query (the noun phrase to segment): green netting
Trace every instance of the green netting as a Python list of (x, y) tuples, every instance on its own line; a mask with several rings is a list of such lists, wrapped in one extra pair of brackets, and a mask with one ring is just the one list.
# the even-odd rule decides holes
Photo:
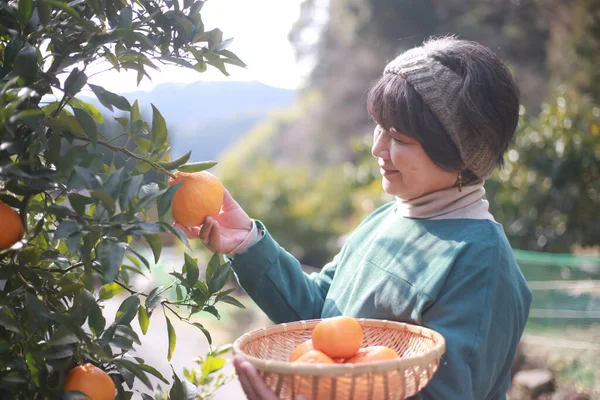
[(600, 256), (592, 256), (544, 253), (520, 250), (514, 250), (515, 257), (533, 293), (533, 301), (522, 344), (528, 356), (553, 369), (564, 383), (575, 384), (597, 393), (600, 389)]

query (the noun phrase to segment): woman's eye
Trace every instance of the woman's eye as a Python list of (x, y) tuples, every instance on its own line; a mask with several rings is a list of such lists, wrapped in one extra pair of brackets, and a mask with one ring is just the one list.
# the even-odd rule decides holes
[(394, 142), (401, 144), (406, 145), (409, 143), (407, 142), (402, 140), (396, 137), (390, 136)]

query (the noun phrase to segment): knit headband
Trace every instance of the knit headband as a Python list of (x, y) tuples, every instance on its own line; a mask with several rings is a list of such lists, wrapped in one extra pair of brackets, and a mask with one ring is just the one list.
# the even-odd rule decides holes
[(384, 72), (398, 75), (405, 79), (417, 92), (442, 125), (459, 151), (461, 158), (467, 167), (479, 178), (486, 179), (491, 175), (496, 165), (496, 155), (489, 146), (477, 136), (469, 134), (468, 130), (463, 128), (463, 123), (460, 118), (459, 107), (459, 93), (463, 83), (461, 77), (432, 57), (424, 47), (417, 47), (405, 52), (393, 60), (385, 67)]

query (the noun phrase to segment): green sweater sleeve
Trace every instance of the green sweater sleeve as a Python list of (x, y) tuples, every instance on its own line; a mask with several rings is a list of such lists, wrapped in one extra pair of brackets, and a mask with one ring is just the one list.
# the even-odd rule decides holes
[(338, 256), (318, 273), (307, 274), (302, 270), (300, 262), (278, 244), (264, 227), (260, 221), (256, 221), (258, 228), (264, 232), (264, 236), (246, 251), (235, 256), (232, 260), (232, 267), (240, 285), (273, 322), (280, 323), (306, 319), (313, 319), (320, 318), (326, 296), (336, 270)]

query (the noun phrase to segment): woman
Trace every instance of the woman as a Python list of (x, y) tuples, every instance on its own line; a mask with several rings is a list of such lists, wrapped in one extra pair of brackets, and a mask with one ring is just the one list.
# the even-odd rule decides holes
[[(427, 399), (504, 399), (510, 384), (511, 365), (527, 319), (532, 296), (520, 271), (501, 225), (489, 214), (483, 183), (503, 161), (503, 156), (517, 127), (519, 102), (518, 90), (507, 68), (493, 52), (478, 43), (447, 37), (430, 41), (401, 55), (387, 65), (382, 76), (369, 91), (367, 110), (376, 123), (372, 153), (379, 163), (383, 189), (397, 198), (370, 214), (350, 236), (337, 256), (317, 274), (304, 274), (297, 260), (278, 245), (259, 221), (253, 221), (227, 193), (222, 212), (215, 218), (207, 218), (203, 225), (187, 230), (190, 236), (199, 237), (208, 248), (231, 256), (233, 268), (242, 287), (275, 323), (340, 315), (393, 320), (423, 325), (438, 331), (446, 338), (447, 350), (430, 384), (414, 398)], [(244, 390), (250, 399), (276, 399), (248, 362), (238, 358), (235, 363)]]

